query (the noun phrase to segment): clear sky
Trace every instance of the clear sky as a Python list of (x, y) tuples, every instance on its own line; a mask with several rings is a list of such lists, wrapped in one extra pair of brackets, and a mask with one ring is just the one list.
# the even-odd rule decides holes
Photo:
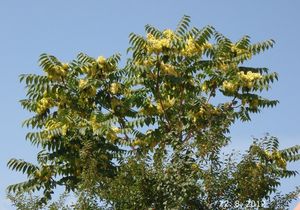
[[(150, 1), (136, 0), (111, 0), (107, 1), (95, 0), (53, 0), (49, 1), (29, 0), (24, 1), (16, 0), (0, 1), (0, 100), (0, 127), (1, 131), (0, 148), (0, 210), (11, 210), (5, 199), (5, 186), (20, 181), (24, 178), (21, 174), (7, 170), (6, 163), (12, 157), (22, 158), (34, 162), (37, 150), (23, 139), (27, 130), (21, 127), (21, 122), (30, 115), (24, 111), (17, 101), (24, 98), (24, 86), (18, 82), (18, 75), (22, 73), (41, 73), (36, 61), (40, 54), (45, 52), (55, 55), (63, 61), (68, 61), (74, 58), (80, 51), (93, 56), (103, 55), (108, 56), (116, 52), (126, 56), (126, 49), (128, 45), (128, 36), (130, 32), (144, 33), (144, 25), (149, 23), (162, 29), (169, 28), (175, 28), (177, 23), (184, 14), (192, 16), (192, 26), (202, 27), (206, 25), (211, 25), (231, 39), (236, 40), (246, 34), (251, 36), (254, 42), (272, 38), (276, 41), (275, 47), (266, 53), (254, 58), (251, 64), (258, 67), (267, 67), (279, 73), (279, 82), (274, 84), (268, 95), (279, 100), (280, 104), (276, 108), (265, 110), (260, 115), (254, 115), (252, 122), (244, 124), (236, 124), (232, 130), (232, 147), (243, 150), (251, 143), (251, 136), (261, 137), (267, 132), (279, 138), (282, 146), (291, 146), (300, 143), (300, 101), (299, 84), (300, 72), (299, 66), (300, 54), (300, 1), (260, 0), (243, 1), (239, 0), (212, 0), (208, 1), (196, 0), (154, 0)], [(300, 176), (295, 179), (283, 182), (282, 191), (287, 192), (292, 190), (294, 185), (300, 185)], [(295, 163), (290, 168), (300, 168), (300, 163)]]

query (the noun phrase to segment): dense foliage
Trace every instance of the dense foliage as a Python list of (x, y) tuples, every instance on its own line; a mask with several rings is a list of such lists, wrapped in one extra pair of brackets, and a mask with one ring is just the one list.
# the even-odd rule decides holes
[(233, 154), (223, 155), (221, 150), (230, 143), (229, 129), (235, 121), (250, 121), (250, 113), (258, 113), (262, 108), (275, 106), (279, 101), (262, 97), (263, 92), (269, 89), (271, 83), (277, 79), (277, 74), (265, 68), (248, 67), (244, 64), (254, 56), (272, 47), (275, 41), (271, 40), (253, 44), (246, 35), (235, 43), (210, 26), (201, 29), (189, 27), (190, 17), (184, 16), (174, 31), (169, 29), (161, 31), (149, 25), (145, 26), (146, 36), (130, 34), (129, 55), (125, 67), (119, 67), (120, 54), (105, 58), (101, 56), (96, 59), (82, 53), (74, 60), (65, 64), (52, 55), (41, 54), (39, 62), (45, 75), (26, 74), (19, 77), (26, 83), (27, 98), (21, 101), (22, 106), (34, 115), (23, 124), (32, 129), (25, 138), (41, 149), (37, 156), (38, 165), (17, 159), (10, 160), (8, 165), (11, 169), (23, 172), (29, 178), (25, 182), (9, 186), (9, 191), (18, 192), (42, 190), (43, 194), (41, 202), (47, 203), (57, 186), (64, 186), (67, 191), (76, 191), (80, 202), (110, 206), (116, 209), (146, 209), (151, 207), (158, 209), (244, 209), (249, 205), (257, 207), (265, 205), (272, 209), (284, 208), (297, 194), (278, 195), (271, 199), (271, 195), (276, 194), (281, 178), (294, 176), (298, 173), (287, 169), (287, 162), (300, 160), (299, 145), (285, 149), (279, 149), (279, 143), (276, 137), (267, 136), (261, 139), (256, 139), (244, 155), (237, 156)]

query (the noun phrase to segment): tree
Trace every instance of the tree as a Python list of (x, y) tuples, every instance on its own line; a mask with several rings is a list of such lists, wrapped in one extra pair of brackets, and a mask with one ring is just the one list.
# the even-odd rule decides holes
[(62, 209), (60, 210), (71, 210), (71, 206), (65, 205), (66, 201), (67, 194), (66, 193), (61, 195), (57, 201), (47, 205), (43, 204), (40, 203), (40, 197), (32, 194), (31, 192), (26, 193), (22, 192), (19, 192), (15, 194), (8, 193), (8, 194), (7, 198), (11, 201), (13, 206), (17, 209), (26, 210), (38, 210), (42, 208), (43, 209), (56, 210)]
[(37, 155), (38, 165), (17, 159), (11, 159), (8, 164), (11, 169), (25, 173), (28, 177), (28, 181), (9, 186), (7, 190), (15, 192), (43, 190), (42, 204), (50, 200), (54, 189), (59, 185), (64, 186), (67, 191), (77, 191), (81, 203), (97, 200), (101, 203), (116, 209), (146, 209), (152, 207), (156, 209), (244, 209), (250, 205), (260, 206), (265, 205), (272, 209), (284, 208), (296, 195), (296, 191), (286, 195), (276, 195), (281, 178), (294, 176), (298, 173), (287, 169), (287, 162), (300, 160), (299, 145), (285, 149), (279, 149), (278, 139), (268, 135), (260, 139), (256, 139), (244, 155), (236, 156), (232, 154), (222, 155), (221, 150), (230, 143), (230, 126), (238, 120), (249, 122), (251, 113), (258, 113), (262, 108), (275, 106), (279, 101), (265, 98), (262, 95), (277, 78), (277, 74), (266, 68), (248, 67), (243, 64), (256, 55), (274, 46), (273, 40), (252, 44), (248, 35), (234, 43), (209, 25), (201, 29), (189, 27), (190, 17), (184, 16), (174, 31), (169, 29), (161, 31), (150, 25), (145, 25), (146, 37), (130, 33), (127, 63), (124, 67), (117, 66), (121, 56), (117, 53), (108, 58), (101, 56), (96, 59), (82, 53), (74, 60), (64, 64), (52, 55), (42, 54), (39, 61), (45, 75), (26, 74), (20, 76), (20, 81), (25, 81), (27, 89), (27, 98), (21, 101), (22, 106), (34, 115), (23, 123), (34, 130), (25, 137), (33, 144), (42, 149)]

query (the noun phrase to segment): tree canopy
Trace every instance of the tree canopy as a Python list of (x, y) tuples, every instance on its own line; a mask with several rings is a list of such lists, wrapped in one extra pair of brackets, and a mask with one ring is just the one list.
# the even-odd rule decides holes
[(37, 164), (33, 164), (20, 159), (11, 159), (8, 164), (9, 168), (26, 174), (28, 178), (25, 182), (8, 186), (10, 192), (22, 192), (43, 191), (41, 203), (47, 203), (57, 186), (64, 186), (67, 192), (72, 191), (76, 192), (79, 200), (85, 207), (78, 205), (77, 209), (88, 209), (89, 204), (110, 207), (116, 209), (244, 209), (251, 205), (257, 208), (284, 209), (296, 195), (296, 191), (285, 195), (280, 195), (277, 189), (281, 178), (296, 176), (297, 172), (287, 168), (287, 162), (300, 160), (299, 145), (290, 148), (280, 149), (278, 139), (269, 135), (253, 141), (246, 153), (238, 155), (233, 153), (223, 154), (222, 150), (230, 143), (230, 126), (237, 121), (250, 121), (252, 113), (259, 113), (261, 109), (275, 106), (279, 101), (262, 97), (278, 77), (276, 72), (272, 72), (267, 68), (250, 67), (245, 64), (255, 56), (273, 47), (275, 41), (269, 40), (252, 44), (249, 36), (244, 36), (235, 43), (211, 26), (202, 28), (190, 27), (190, 17), (184, 15), (175, 30), (168, 29), (160, 30), (150, 25), (145, 26), (146, 36), (130, 34), (127, 60), (124, 67), (119, 66), (120, 55), (116, 54), (106, 58), (102, 56), (94, 58), (81, 52), (72, 62), (64, 63), (53, 55), (41, 54), (39, 62), (43, 75), (25, 74), (20, 76), (20, 80), (26, 84), (27, 93), (26, 98), (21, 101), (22, 107), (32, 113), (32, 117), (24, 121), (23, 125), (31, 129), (25, 138), (41, 150), (37, 155)]

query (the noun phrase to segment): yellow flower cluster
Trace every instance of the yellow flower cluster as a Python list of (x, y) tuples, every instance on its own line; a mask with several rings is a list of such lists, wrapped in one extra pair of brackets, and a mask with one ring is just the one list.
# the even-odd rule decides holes
[(153, 61), (148, 59), (149, 60), (145, 60), (143, 63), (145, 66), (150, 67), (148, 66), (153, 66), (154, 62)]
[(184, 56), (192, 56), (198, 53), (201, 53), (202, 49), (201, 48), (191, 36), (187, 41), (185, 47), (181, 52)]
[(175, 67), (169, 64), (167, 64), (161, 63), (161, 68), (164, 73), (169, 75), (176, 76), (177, 78), (178, 74), (178, 73), (175, 69)]
[(104, 73), (105, 72), (109, 71), (109, 66), (105, 57), (101, 56), (99, 56), (96, 60), (96, 61), (91, 63), (90, 65), (81, 67), (81, 71), (91, 77), (94, 77), (100, 73), (100, 69), (102, 69)]
[(39, 114), (43, 114), (45, 111), (53, 106), (53, 102), (51, 98), (47, 97), (48, 98), (42, 98), (39, 102), (38, 100), (37, 106), (37, 110), (35, 111)]
[(97, 122), (97, 118), (96, 115), (92, 115), (90, 118), (90, 124), (92, 128), (93, 132), (94, 132), (100, 128), (101, 126), (101, 124)]
[(161, 114), (165, 111), (163, 110), (167, 110), (167, 109), (174, 106), (175, 102), (175, 98), (173, 97), (171, 97), (168, 95), (167, 99), (162, 101), (163, 102), (158, 102), (156, 107), (159, 114)]
[(68, 125), (64, 124), (61, 129), (61, 133), (64, 137), (65, 136), (68, 130)]
[(196, 114), (196, 116), (203, 116), (205, 113), (206, 112), (204, 108), (202, 106), (200, 109)]
[(276, 165), (281, 168), (284, 169), (286, 169), (287, 164), (286, 161), (287, 160), (285, 160), (281, 157), (277, 159), (275, 159), (275, 161)]
[(90, 85), (86, 85), (88, 84), (88, 80), (84, 79), (80, 79), (79, 82), (79, 88), (82, 92), (84, 97), (85, 96), (92, 97), (96, 95), (97, 91), (95, 87)]
[(171, 40), (175, 38), (176, 36), (174, 32), (175, 31), (173, 31), (169, 29), (163, 31), (163, 36), (168, 39), (172, 39)]
[(223, 71), (232, 70), (236, 70), (237, 68), (237, 64), (233, 63), (235, 62), (229, 63), (227, 63), (220, 61), (216, 66), (217, 69)]
[(79, 82), (79, 89), (81, 89), (81, 90), (85, 88), (88, 82), (88, 80), (82, 79), (80, 79)]
[(226, 71), (227, 70), (229, 66), (223, 63), (221, 63), (216, 67), (219, 69), (223, 71)]
[(284, 159), (279, 151), (273, 151), (271, 154), (269, 151), (265, 150), (264, 152), (267, 158), (267, 159), (272, 160), (274, 161), (277, 166), (283, 169), (286, 169), (286, 164), (287, 166), (286, 160)]
[(153, 56), (148, 56), (144, 59), (143, 59), (135, 61), (135, 63), (133, 63), (137, 66), (140, 66), (141, 65), (145, 67), (152, 67), (154, 66), (156, 62), (156, 58)]
[(160, 103), (158, 103), (156, 107), (159, 114), (165, 113), (164, 112), (163, 105)]
[(261, 77), (263, 76), (259, 73), (254, 73), (250, 71), (249, 70), (246, 74), (243, 72), (238, 72), (238, 74), (242, 80), (247, 81), (253, 81), (259, 79), (263, 78)]
[(161, 52), (165, 48), (170, 48), (171, 44), (171, 39), (169, 38), (155, 38), (151, 33), (147, 34), (147, 40), (148, 44), (147, 45), (147, 49), (149, 53), (155, 53), (157, 54)]
[(213, 47), (213, 45), (211, 43), (207, 42), (205, 42), (202, 46), (203, 49), (212, 49)]
[(66, 72), (68, 70), (69, 66), (69, 64), (67, 63), (62, 63), (62, 67)]
[(126, 97), (131, 97), (133, 92), (130, 88), (124, 88), (123, 90), (125, 98)]
[(99, 56), (96, 61), (101, 65), (105, 65), (106, 64), (106, 60), (105, 57), (101, 56)]
[(112, 127), (111, 130), (116, 133), (120, 133), (121, 131), (121, 129), (117, 127)]
[[(262, 78), (262, 76), (260, 73), (256, 73), (249, 71), (246, 73), (242, 72), (238, 72), (237, 74), (240, 81), (240, 83), (239, 83), (232, 81), (224, 81), (222, 86), (224, 90), (232, 93), (238, 89), (238, 88), (242, 86), (243, 87), (252, 88), (254, 84), (255, 81)], [(254, 106), (253, 104), (254, 108), (256, 106), (256, 102)]]
[(112, 131), (108, 131), (110, 132), (107, 132), (106, 137), (107, 139), (114, 143), (117, 138), (118, 138), (116, 133)]
[(201, 46), (197, 43), (195, 39), (191, 37), (190, 36), (186, 42), (185, 48), (181, 51), (182, 55), (187, 56), (192, 56), (196, 54), (200, 54), (206, 49), (211, 49), (213, 45), (207, 42), (205, 43)]
[(116, 134), (120, 133), (120, 128), (116, 127), (112, 126), (114, 127), (112, 127), (107, 131), (106, 136), (107, 139), (114, 143), (117, 139), (118, 137), (118, 135)]
[(249, 87), (247, 88), (251, 88), (253, 87), (253, 83), (254, 81), (262, 78), (262, 75), (259, 73), (254, 73), (250, 71), (249, 70), (246, 74), (243, 72), (238, 72), (238, 75), (240, 79), (244, 82), (244, 86)]
[(205, 83), (203, 83), (201, 87), (201, 89), (203, 92), (207, 92), (209, 88), (207, 84)]
[(205, 113), (205, 110), (202, 106), (198, 112), (196, 111), (192, 111), (191, 109), (188, 113), (188, 117), (193, 121), (191, 122), (196, 123), (199, 118), (199, 117), (203, 117)]
[(238, 87), (235, 83), (227, 81), (224, 81), (222, 85), (223, 89), (228, 92), (232, 93), (235, 92)]
[[(198, 112), (196, 112), (190, 111), (189, 116), (195, 124), (198, 120), (199, 119), (208, 119), (212, 117), (213, 116), (217, 116), (221, 114), (221, 110), (217, 107), (211, 106), (213, 105), (205, 104), (201, 107), (200, 108)], [(200, 124), (198, 122), (198, 127), (201, 128), (206, 125)]]
[(199, 166), (195, 163), (194, 163), (191, 165), (191, 169), (194, 171), (199, 171)]
[(132, 146), (135, 146), (133, 147), (138, 146), (144, 146), (145, 144), (146, 143), (141, 140), (137, 138), (138, 139), (136, 139), (132, 142)]
[(119, 92), (120, 86), (118, 83), (112, 83), (110, 86), (110, 92), (113, 94), (117, 94)]
[(65, 77), (67, 73), (68, 68), (68, 64), (65, 64), (65, 63), (60, 66), (56, 66), (49, 69), (45, 70), (49, 79), (55, 81), (61, 81), (63, 77)]
[(237, 55), (239, 55), (243, 53), (244, 51), (244, 50), (239, 48), (234, 44), (232, 44), (231, 47), (231, 51), (237, 53)]

